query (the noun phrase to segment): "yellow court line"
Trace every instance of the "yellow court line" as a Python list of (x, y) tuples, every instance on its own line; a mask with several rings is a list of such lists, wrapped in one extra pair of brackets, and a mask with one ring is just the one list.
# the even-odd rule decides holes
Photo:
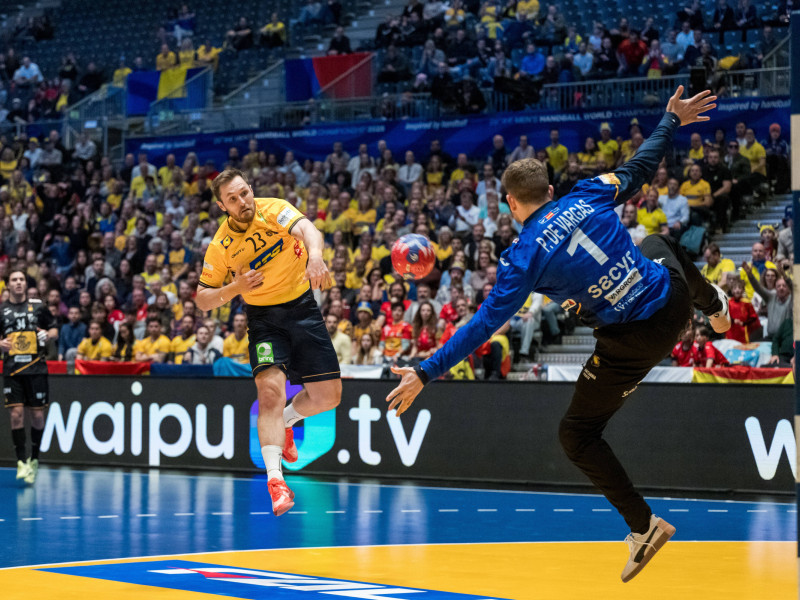
[[(631, 595), (645, 597), (649, 600), (740, 600), (798, 598), (795, 542), (670, 542), (637, 578), (623, 585), (618, 577), (627, 558), (627, 546), (618, 542), (577, 543), (458, 544), (264, 550), (170, 556), (175, 559), (248, 568), (446, 591), (519, 600), (615, 600)], [(23, 600), (50, 598), (84, 600), (88, 597), (160, 600), (181, 600), (187, 598), (217, 598), (221, 596), (156, 588), (43, 572), (27, 567), (0, 571), (0, 588), (4, 599)], [(155, 558), (81, 563), (98, 564), (149, 561)]]

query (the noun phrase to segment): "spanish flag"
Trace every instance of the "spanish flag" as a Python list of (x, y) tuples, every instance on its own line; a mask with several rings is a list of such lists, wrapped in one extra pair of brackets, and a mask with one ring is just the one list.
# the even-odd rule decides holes
[(692, 383), (736, 383), (759, 384), (793, 384), (794, 380), (791, 369), (785, 368), (758, 368), (736, 365), (737, 366), (706, 368), (697, 367), (693, 369)]

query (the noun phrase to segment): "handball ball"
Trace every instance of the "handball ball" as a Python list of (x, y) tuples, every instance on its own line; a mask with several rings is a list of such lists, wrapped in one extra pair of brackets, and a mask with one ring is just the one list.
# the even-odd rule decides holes
[(432, 244), (427, 237), (417, 234), (408, 234), (399, 238), (394, 244), (391, 251), (391, 259), (394, 269), (406, 279), (421, 279), (430, 273), (435, 263), (436, 255)]

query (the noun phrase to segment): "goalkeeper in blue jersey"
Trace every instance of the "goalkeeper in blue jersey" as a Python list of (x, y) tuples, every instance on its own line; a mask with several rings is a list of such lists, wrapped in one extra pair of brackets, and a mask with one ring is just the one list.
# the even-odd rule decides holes
[(613, 208), (633, 196), (652, 178), (678, 127), (710, 119), (701, 114), (716, 107), (708, 90), (684, 101), (682, 85), (670, 100), (660, 124), (631, 160), (614, 172), (579, 182), (568, 195), (554, 201), (545, 166), (534, 159), (523, 159), (508, 166), (502, 180), (513, 217), (524, 225), (518, 239), (501, 255), (496, 284), (476, 315), (433, 355), (415, 368), (392, 368), (403, 380), (388, 396), (389, 408), (400, 414), (410, 406), (425, 384), (441, 376), (484, 342), (520, 308), (532, 290), (548, 296), (595, 329), (596, 347), (580, 376), (570, 405), (559, 426), (559, 438), (568, 457), (599, 488), (632, 529), (626, 540), (631, 554), (622, 574), (623, 582), (632, 579), (675, 532), (675, 528), (655, 515), (635, 487), (602, 435), (607, 423), (650, 370), (669, 354), (695, 307), (708, 316), (715, 331), (724, 333), (730, 326), (727, 297), (722, 290), (706, 281), (680, 246), (668, 236), (650, 235), (637, 248)]

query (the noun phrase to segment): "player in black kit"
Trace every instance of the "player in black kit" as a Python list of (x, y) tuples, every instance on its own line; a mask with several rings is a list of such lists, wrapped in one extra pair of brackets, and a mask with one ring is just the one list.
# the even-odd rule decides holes
[[(22, 270), (13, 270), (9, 276), (8, 287), (10, 295), (8, 300), (0, 306), (2, 314), (2, 337), (0, 347), (3, 353), (3, 375), (5, 406), (9, 409), (12, 434), (17, 460), (17, 479), (22, 479), (29, 484), (34, 484), (37, 475), (39, 450), (45, 423), (45, 410), (48, 405), (48, 372), (44, 354), (44, 346), (49, 338), (54, 339), (59, 335), (53, 323), (53, 317), (41, 299), (27, 299), (27, 276)], [(29, 414), (31, 425), (31, 455), (26, 461), (26, 438), (24, 424), (25, 408)]]

